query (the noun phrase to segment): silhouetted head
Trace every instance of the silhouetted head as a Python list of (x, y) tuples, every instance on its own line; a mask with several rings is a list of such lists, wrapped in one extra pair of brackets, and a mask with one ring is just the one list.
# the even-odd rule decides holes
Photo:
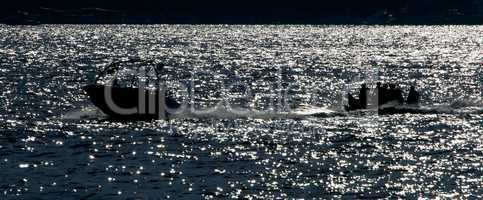
[(389, 85), (391, 89), (396, 89), (396, 84), (391, 84)]
[(361, 83), (361, 88), (367, 88), (367, 86), (364, 82), (362, 85)]
[(377, 82), (377, 87), (381, 87), (382, 83), (381, 82)]
[(411, 86), (410, 89), (411, 91), (415, 91), (415, 89), (416, 91), (415, 86)]
[(383, 86), (383, 88), (387, 88), (385, 89), (389, 88), (389, 84), (385, 83)]

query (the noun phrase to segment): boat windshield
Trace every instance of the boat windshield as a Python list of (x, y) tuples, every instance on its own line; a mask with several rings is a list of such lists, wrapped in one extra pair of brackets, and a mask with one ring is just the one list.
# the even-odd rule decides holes
[(116, 62), (110, 64), (102, 68), (98, 74), (96, 78), (96, 84), (119, 87), (128, 88), (141, 88), (154, 89), (158, 88), (161, 83), (160, 74), (158, 73), (162, 68), (162, 64), (151, 61), (147, 61), (136, 59), (137, 60), (132, 60)]

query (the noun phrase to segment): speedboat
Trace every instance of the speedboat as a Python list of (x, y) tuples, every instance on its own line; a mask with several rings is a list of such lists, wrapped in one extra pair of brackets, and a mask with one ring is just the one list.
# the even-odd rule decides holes
[(404, 114), (408, 113), (411, 114), (425, 114), (429, 112), (427, 109), (422, 108), (418, 105), (419, 101), (419, 93), (415, 89), (415, 87), (411, 87), (408, 97), (405, 101), (401, 90), (396, 88), (394, 84), (390, 84), (394, 86), (392, 89), (387, 88), (383, 88), (379, 83), (378, 87), (376, 87), (373, 95), (369, 96), (369, 90), (366, 86), (366, 84), (362, 84), (361, 90), (359, 92), (359, 99), (355, 98), (350, 92), (348, 95), (348, 105), (345, 105), (344, 107), (346, 111), (351, 112), (355, 111), (360, 112), (370, 111), (371, 112), (377, 111), (377, 113), (381, 115)]
[[(87, 94), (94, 105), (111, 118), (129, 120), (140, 120), (163, 119), (168, 118), (173, 113), (182, 106), (173, 97), (166, 95), (166, 91), (158, 88), (148, 87), (140, 87), (141, 83), (136, 86), (133, 84), (137, 79), (144, 80), (146, 79), (145, 73), (138, 74), (140, 69), (144, 71), (148, 68), (154, 68), (156, 75), (153, 80), (159, 82), (159, 76), (157, 72), (163, 67), (151, 61), (143, 61), (139, 59), (117, 62), (106, 67), (97, 74), (95, 83), (90, 85), (84, 86), (83, 89)], [(133, 73), (132, 69), (127, 74), (124, 68), (125, 66), (138, 68)], [(127, 82), (132, 84), (127, 85), (125, 79), (127, 75), (131, 75)]]

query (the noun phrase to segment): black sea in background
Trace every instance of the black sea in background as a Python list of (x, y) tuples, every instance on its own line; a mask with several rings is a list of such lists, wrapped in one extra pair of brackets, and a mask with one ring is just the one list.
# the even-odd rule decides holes
[(9, 24), (31, 24), (35, 22), (47, 24), (148, 24), (156, 23), (171, 24), (299, 24), (423, 24), (428, 25), (433, 24), (483, 24), (483, 1), (479, 0), (356, 0), (316, 1), (305, 0), (289, 1), (265, 0), (261, 1), (251, 0), (241, 1), (201, 0), (182, 0), (178, 1), (162, 0), (106, 0), (102, 1), (96, 0), (71, 1), (55, 0), (35, 1), (31, 0), (4, 1), (0, 9), (0, 21)]
[[(53, 199), (174, 198), (337, 198), (482, 198), (483, 156), (482, 79), (483, 26), (335, 26), (279, 25), (42, 25), (38, 26), (0, 26), (0, 199)], [(187, 95), (176, 83), (193, 83), (194, 108), (216, 108), (211, 114), (179, 115), (168, 121), (110, 121), (97, 111), (81, 88), (92, 82), (98, 68), (114, 61), (133, 56), (163, 60), (166, 64), (166, 75), (176, 96), (183, 99)], [(416, 114), (381, 116), (371, 113), (344, 113), (341, 109), (345, 92), (369, 80), (394, 81), (406, 89), (411, 85), (418, 85), (422, 93), (421, 105), (434, 112), (430, 114)], [(228, 105), (245, 106), (253, 111), (235, 115), (227, 110)], [(239, 100), (248, 87), (252, 92), (248, 101)], [(272, 108), (286, 100), (288, 106)], [(237, 83), (246, 87), (227, 87)]]

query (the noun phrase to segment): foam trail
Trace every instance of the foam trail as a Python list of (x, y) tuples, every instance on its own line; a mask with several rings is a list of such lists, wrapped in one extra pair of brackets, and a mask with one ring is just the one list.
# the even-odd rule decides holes
[[(221, 104), (211, 109), (199, 110), (193, 110), (189, 108), (181, 109), (182, 111), (173, 114), (170, 118), (182, 119), (187, 118), (203, 118), (226, 119), (242, 119), (246, 118), (261, 119), (300, 119), (313, 117), (322, 118), (362, 114), (373, 114), (377, 115), (377, 109), (347, 112), (333, 107), (327, 107), (305, 106), (299, 108), (293, 111), (287, 112), (266, 111), (230, 108)], [(445, 105), (425, 106), (414, 107), (408, 106), (397, 106), (403, 110), (407, 108), (411, 109), (412, 113), (421, 114), (483, 114), (483, 102), (479, 99), (456, 99), (453, 103)], [(106, 119), (109, 117), (93, 106), (91, 106), (78, 110), (69, 112), (61, 117), (63, 119), (75, 120), (84, 119)]]
[(186, 109), (182, 112), (174, 114), (173, 118), (208, 118), (231, 119), (249, 118), (260, 119), (270, 119), (287, 118), (285, 119), (294, 118), (303, 118), (316, 116), (319, 117), (327, 117), (339, 115), (341, 114), (337, 112), (327, 108), (315, 107), (298, 109), (294, 111), (290, 112), (263, 111), (256, 110), (240, 109), (227, 108), (223, 106), (219, 105), (212, 109), (200, 110), (194, 110)]
[(433, 112), (439, 114), (479, 114), (483, 113), (483, 102), (481, 98), (469, 97), (464, 97), (456, 99), (455, 99), (452, 103), (444, 105), (427, 106), (423, 106), (422, 108)]
[[(189, 108), (181, 109), (181, 111), (173, 114), (170, 118), (184, 119), (185, 118), (203, 118), (226, 119), (241, 119), (245, 118), (264, 119), (278, 119), (283, 118), (287, 119), (292, 118), (323, 117), (329, 117), (339, 115), (341, 114), (328, 108), (318, 107), (309, 107), (303, 108), (290, 112), (286, 112), (264, 111), (244, 109), (229, 108), (219, 105), (214, 108), (202, 110), (190, 110)], [(91, 106), (78, 110), (71, 111), (61, 116), (61, 119), (68, 120), (97, 119), (106, 119), (110, 118), (97, 108), (94, 106)]]
[(481, 97), (467, 97), (465, 98), (459, 98), (454, 100), (451, 104), (451, 108), (459, 108), (476, 107), (483, 107), (483, 99), (482, 101)]
[(73, 120), (86, 119), (103, 119), (107, 118), (107, 116), (94, 106), (90, 106), (79, 110), (77, 110), (69, 112), (61, 116), (61, 119)]

